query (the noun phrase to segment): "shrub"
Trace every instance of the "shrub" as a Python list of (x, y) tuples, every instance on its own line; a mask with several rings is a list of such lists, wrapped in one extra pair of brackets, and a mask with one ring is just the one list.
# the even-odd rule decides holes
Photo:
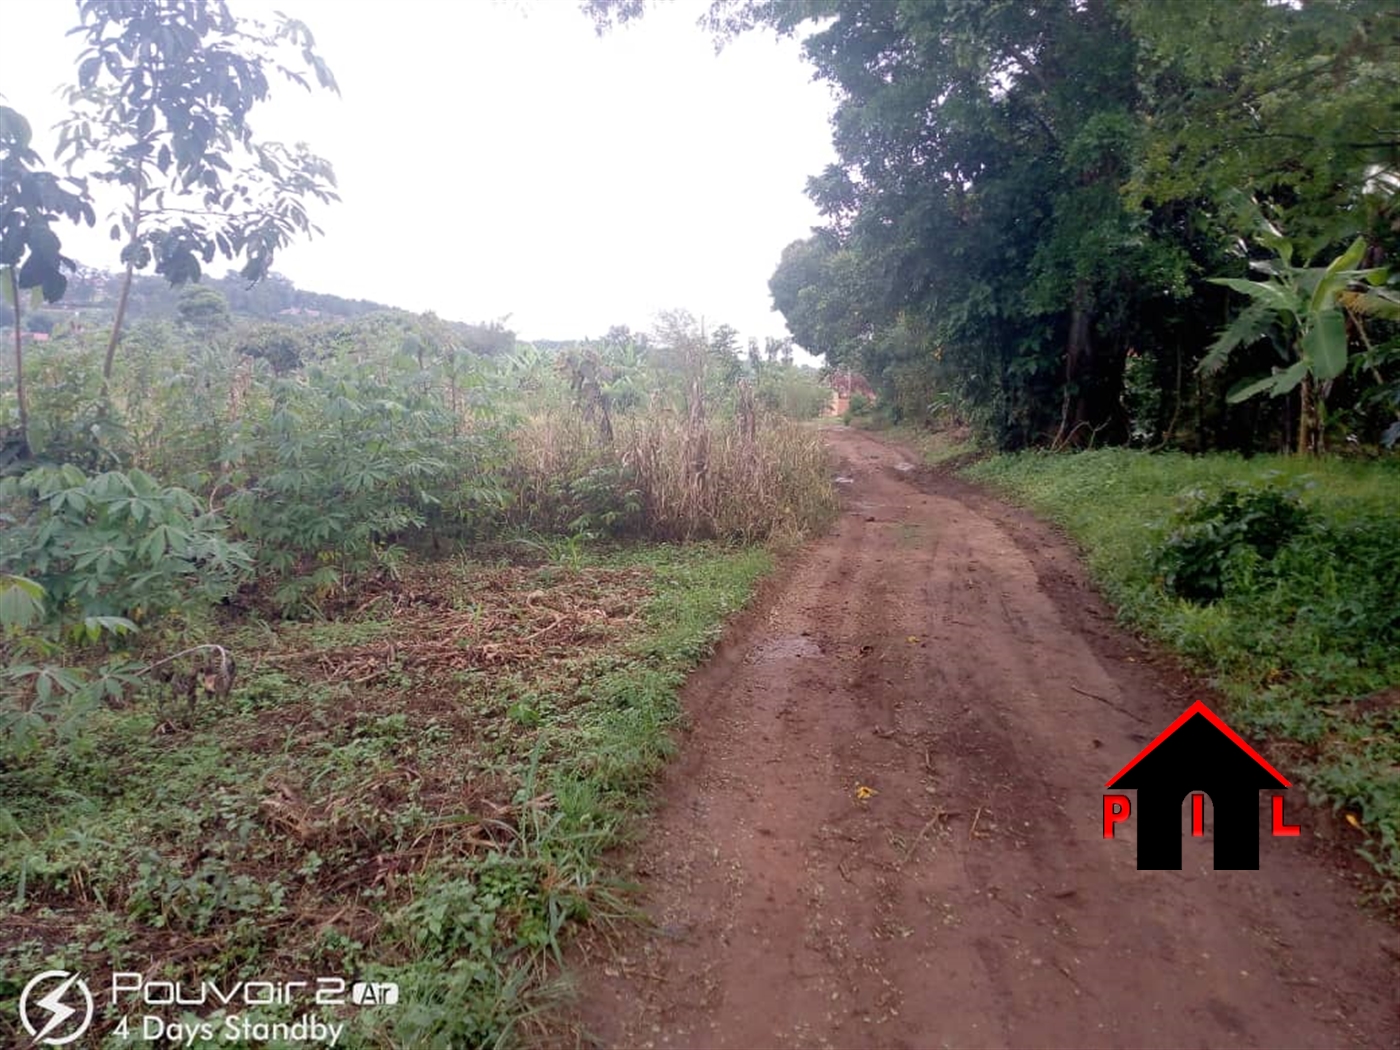
[(766, 408), (794, 420), (817, 418), (830, 403), (831, 391), (814, 370), (790, 366), (778, 367), (768, 366), (758, 377), (757, 400)]
[(695, 422), (655, 405), (648, 413), (623, 416), (616, 421), (614, 440), (609, 443), (576, 417), (545, 415), (523, 424), (514, 441), (515, 454), (506, 476), (517, 497), (511, 511), (512, 524), (544, 532), (592, 532), (659, 539), (707, 539), (760, 540), (770, 536), (803, 532), (823, 526), (835, 507), (825, 450), (818, 436), (782, 419), (764, 418), (749, 435), (737, 418)]
[(851, 425), (853, 421), (867, 417), (872, 413), (873, 405), (869, 398), (862, 394), (857, 393), (850, 397), (847, 410), (844, 416), (844, 421), (847, 425)]
[[(1308, 748), (1293, 766), (1314, 799), (1348, 809), (1368, 838), (1362, 852), (1390, 882), (1383, 893), (1400, 895), (1400, 748), (1395, 707), (1387, 701), (1400, 681), (1400, 523), (1394, 509), (1400, 497), (1400, 475), (1393, 460), (1366, 463), (1296, 457), (1191, 456), (1106, 449), (1069, 455), (1026, 454), (994, 457), (968, 468), (967, 474), (1005, 487), (1066, 526), (1085, 546), (1090, 566), (1120, 609), (1121, 619), (1171, 645), (1207, 673), (1229, 702), (1231, 725), (1242, 732), (1302, 742)], [(1183, 600), (1163, 591), (1163, 559), (1188, 565), (1187, 551), (1204, 567), (1200, 589), (1218, 593), (1214, 601)], [(1179, 491), (1194, 487), (1216, 495), (1195, 495), (1184, 512), (1170, 513)], [(1143, 525), (1163, 513), (1176, 545), (1152, 542), (1164, 527)], [(1308, 489), (1303, 520), (1293, 493), (1279, 491), (1280, 483)]]
[(345, 574), (392, 561), (394, 544), (406, 535), (467, 509), (471, 501), (489, 502), (481, 472), (474, 469), (491, 443), (475, 435), (461, 435), (426, 374), (411, 361), (400, 359), (388, 368), (344, 363), (312, 366), (301, 376), (273, 379), (271, 412), (265, 417), (241, 421), (229, 445), (233, 468), (227, 480), (235, 487), (226, 504), (230, 517), (255, 551), (259, 567), (283, 579), (278, 602), (287, 607), (304, 603), (313, 592), (334, 587)]
[(140, 470), (89, 475), (71, 464), (60, 467), (39, 467), (0, 482), (0, 503), (7, 527), (0, 534), (0, 570), (31, 578), (45, 590), (49, 619), (119, 616), (140, 621), (200, 600), (216, 600), (231, 592), (250, 564), (245, 549), (224, 539), (225, 525), (218, 515), (205, 512), (189, 491), (161, 484)]
[(1267, 567), (1285, 544), (1301, 533), (1311, 518), (1295, 492), (1270, 487), (1248, 488), (1229, 486), (1212, 497), (1199, 490), (1188, 495), (1173, 528), (1154, 555), (1155, 568), (1169, 593), (1195, 601), (1213, 602), (1223, 596), (1228, 574), (1252, 554), (1259, 564)]

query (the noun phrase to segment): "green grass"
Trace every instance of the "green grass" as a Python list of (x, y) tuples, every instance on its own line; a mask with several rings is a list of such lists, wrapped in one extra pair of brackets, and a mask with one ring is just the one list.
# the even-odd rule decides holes
[[(101, 716), (82, 743), (0, 767), (0, 998), (14, 1002), (28, 977), (46, 968), (78, 969), (102, 982), (113, 968), (191, 982), (343, 977), (398, 981), (402, 997), (398, 1007), (320, 1010), (350, 1025), (341, 1046), (527, 1044), (571, 929), (627, 914), (625, 893), (607, 868), (604, 851), (624, 840), (671, 745), (685, 673), (712, 651), (726, 617), (741, 608), (772, 561), (764, 549), (657, 545), (606, 554), (573, 551), (566, 562), (514, 568), (446, 562), (412, 566), (395, 592), (374, 603), (350, 602), (362, 615), (314, 625), (230, 623), (221, 641), (233, 648), (242, 673), (226, 703), (171, 717), (152, 695)], [(229, 1010), (263, 1020), (290, 1020), (308, 1006)], [(22, 1035), (14, 1015), (0, 1015), (0, 1042), (19, 1044)], [(102, 1010), (93, 1032), (110, 1033), (118, 1014)]]
[[(1360, 850), (1385, 878), (1383, 894), (1395, 901), (1400, 892), (1400, 691), (1400, 652), (1400, 462), (1370, 463), (1278, 457), (1195, 456), (1104, 450), (1064, 455), (1033, 453), (994, 457), (966, 468), (966, 476), (988, 483), (1062, 525), (1083, 547), (1088, 566), (1126, 623), (1168, 644), (1204, 672), (1227, 698), (1231, 720), (1245, 733), (1282, 742), (1315, 802), (1326, 802), (1351, 814), (1366, 834)], [(1227, 485), (1274, 486), (1298, 490), (1314, 521), (1291, 537), (1270, 563), (1239, 556), (1229, 564), (1223, 598), (1212, 603), (1195, 603), (1167, 594), (1154, 555), (1173, 526), (1173, 515), (1187, 492), (1215, 493)]]
[(919, 454), (924, 464), (931, 466), (941, 466), (963, 458), (976, 455), (985, 448), (978, 441), (974, 432), (968, 428), (954, 430), (942, 429), (932, 430), (902, 423), (889, 428), (888, 437), (907, 446)]

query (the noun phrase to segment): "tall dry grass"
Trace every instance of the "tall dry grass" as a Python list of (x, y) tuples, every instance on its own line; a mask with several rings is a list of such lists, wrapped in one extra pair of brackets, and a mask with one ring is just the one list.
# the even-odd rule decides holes
[(825, 527), (836, 510), (828, 456), (818, 434), (778, 416), (741, 413), (735, 418), (715, 418), (654, 405), (647, 410), (613, 418), (611, 442), (580, 416), (567, 410), (541, 413), (525, 422), (515, 434), (509, 476), (517, 501), (511, 512), (515, 524), (546, 531), (578, 531), (579, 526), (598, 531), (663, 540), (718, 539), (748, 541), (795, 537)]

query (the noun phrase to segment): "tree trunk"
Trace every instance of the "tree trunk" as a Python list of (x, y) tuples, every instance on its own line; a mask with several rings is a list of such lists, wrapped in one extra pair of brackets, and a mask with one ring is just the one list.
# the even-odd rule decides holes
[(128, 245), (128, 259), (122, 288), (105, 356), (103, 368), (102, 398), (105, 406), (108, 396), (110, 378), (112, 373), (116, 348), (119, 341), (130, 292), (134, 277), (136, 251), (139, 244), (139, 225), (141, 218), (141, 196), (142, 180), (138, 177), (132, 207), (130, 234)]
[(1296, 452), (1299, 456), (1308, 454), (1311, 450), (1312, 410), (1311, 377), (1305, 377), (1300, 385), (1300, 402)]
[(1097, 437), (1108, 443), (1119, 443), (1127, 437), (1127, 418), (1121, 402), (1126, 345), (1116, 345), (1110, 348), (1094, 345), (1093, 333), (1092, 293), (1087, 280), (1081, 280), (1075, 286), (1066, 348), (1065, 391), (1060, 429), (1055, 441), (1056, 447), (1087, 444)]
[(14, 350), (16, 393), (18, 408), (20, 435), (22, 445), (19, 458), (27, 457), (29, 448), (27, 403), (23, 372), (23, 341), (20, 299), (16, 270), (13, 265), (7, 268), (13, 301), (14, 319)]
[(118, 344), (134, 276), (134, 260), (128, 262), (114, 321), (105, 355), (103, 369), (103, 399), (106, 400), (110, 378), (112, 373), (116, 348)]

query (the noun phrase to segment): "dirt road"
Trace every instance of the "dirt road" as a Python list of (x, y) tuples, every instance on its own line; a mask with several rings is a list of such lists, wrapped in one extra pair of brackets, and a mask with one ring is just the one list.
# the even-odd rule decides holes
[(657, 927), (581, 961), (579, 1030), (586, 1045), (663, 1047), (1400, 1046), (1400, 939), (1355, 907), (1353, 890), (1305, 837), (1262, 840), (1260, 872), (1213, 872), (1209, 840), (1186, 840), (1183, 872), (1137, 872), (1132, 824), (1111, 843), (1101, 838), (1101, 785), (1200, 694), (1113, 622), (1063, 541), (1033, 519), (952, 480), (910, 468), (904, 452), (855, 431), (830, 431), (848, 504), (835, 531), (799, 559), (742, 642), (729, 647), (687, 687), (690, 729), (662, 788), (661, 804), (631, 863)]

